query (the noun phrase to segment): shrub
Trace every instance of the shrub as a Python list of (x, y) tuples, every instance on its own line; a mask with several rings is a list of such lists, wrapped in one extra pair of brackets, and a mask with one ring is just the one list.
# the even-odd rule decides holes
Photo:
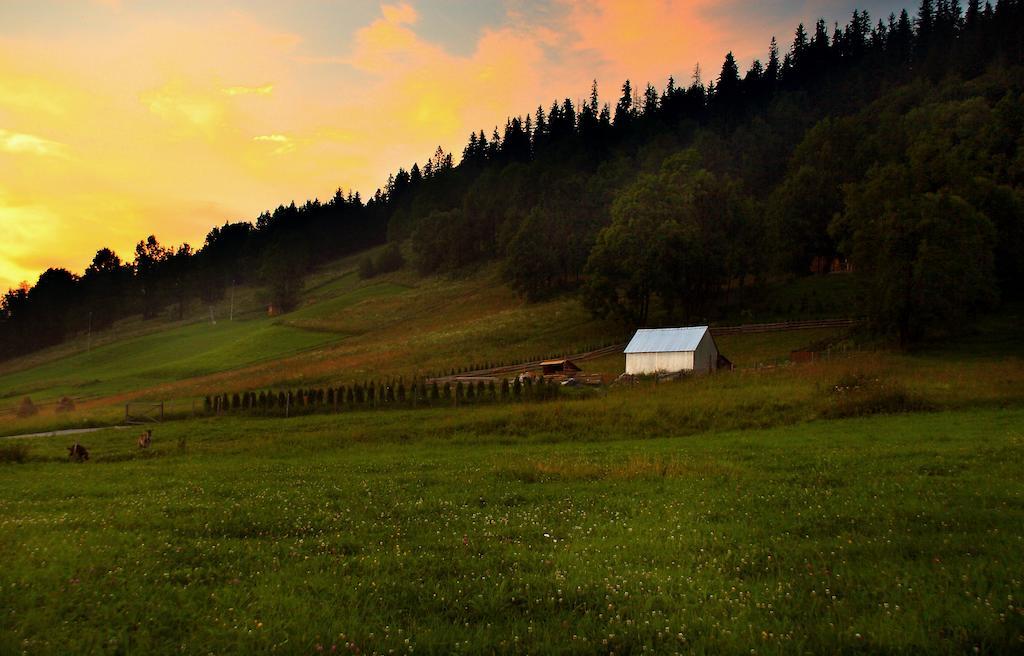
[(24, 397), (17, 411), (17, 416), (20, 418), (25, 418), (33, 416), (38, 413), (38, 408), (33, 403), (29, 397)]
[(27, 445), (22, 443), (13, 443), (9, 444), (0, 444), (0, 463), (23, 463), (27, 460), (29, 449)]
[(373, 260), (370, 256), (366, 256), (359, 262), (358, 269), (359, 277), (362, 279), (368, 279), (374, 277), (376, 274), (376, 269)]
[(376, 274), (381, 274), (399, 270), (404, 266), (405, 262), (398, 244), (396, 242), (392, 242), (385, 247), (373, 266)]

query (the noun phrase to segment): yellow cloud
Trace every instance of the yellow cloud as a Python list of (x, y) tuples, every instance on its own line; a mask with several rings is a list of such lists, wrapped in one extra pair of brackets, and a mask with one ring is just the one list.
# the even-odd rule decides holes
[(281, 154), (293, 151), (296, 146), (295, 142), (288, 136), (281, 134), (272, 134), (253, 137), (253, 141), (260, 142), (266, 142), (278, 145), (273, 151), (276, 154)]
[(8, 75), (0, 79), (0, 106), (16, 110), (32, 112), (39, 112), (50, 115), (64, 115), (66, 111), (63, 95), (56, 85), (41, 80), (18, 76)]
[(387, 22), (397, 24), (413, 24), (417, 22), (418, 18), (418, 14), (414, 8), (406, 2), (392, 5), (388, 4), (381, 4), (381, 11), (384, 18)]
[(0, 150), (14, 154), (30, 154), (42, 156), (51, 156), (62, 157), (66, 156), (66, 148), (64, 144), (42, 138), (34, 135), (21, 133), (0, 129)]
[(222, 103), (206, 94), (186, 88), (183, 82), (175, 80), (159, 88), (141, 94), (140, 100), (153, 113), (165, 120), (176, 124), (200, 129), (205, 131), (216, 127), (224, 121), (225, 108)]
[(222, 89), (222, 92), (230, 96), (247, 95), (270, 95), (273, 91), (275, 85), (269, 84), (259, 86), (233, 86)]

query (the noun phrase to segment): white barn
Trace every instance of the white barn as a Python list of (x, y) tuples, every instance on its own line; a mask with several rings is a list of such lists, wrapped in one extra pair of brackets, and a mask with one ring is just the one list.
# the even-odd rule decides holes
[(654, 329), (639, 329), (624, 350), (626, 359), (625, 374), (642, 375), (664, 372), (673, 373), (683, 371), (691, 371), (704, 373), (716, 371), (718, 362), (719, 352), (708, 326)]

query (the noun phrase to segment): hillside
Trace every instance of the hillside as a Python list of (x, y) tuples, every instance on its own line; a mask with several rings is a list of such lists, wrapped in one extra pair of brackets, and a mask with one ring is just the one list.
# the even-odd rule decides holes
[[(139, 399), (167, 402), (169, 410), (182, 411), (209, 394), (346, 383), (403, 376), (407, 379), (491, 364), (520, 362), (560, 354), (577, 353), (627, 340), (629, 334), (619, 323), (592, 318), (575, 298), (567, 297), (535, 303), (525, 302), (506, 286), (493, 266), (461, 278), (421, 276), (407, 269), (363, 280), (355, 269), (362, 255), (327, 265), (309, 280), (297, 310), (272, 318), (258, 302), (259, 289), (237, 288), (234, 293), (234, 321), (228, 321), (229, 307), (224, 301), (213, 307), (214, 324), (200, 308), (183, 321), (148, 322), (126, 321), (93, 335), (91, 348), (81, 339), (0, 364), (0, 412), (7, 417), (5, 432), (110, 421), (121, 415), (124, 401)], [(759, 303), (744, 307), (734, 321), (771, 320), (797, 312), (810, 318), (840, 312), (841, 302), (828, 304), (824, 298), (845, 298), (850, 280), (838, 276), (789, 282), (764, 291)], [(722, 347), (740, 367), (788, 356), (790, 350), (811, 344), (834, 332), (825, 330), (776, 335), (722, 338)], [(621, 354), (588, 363), (587, 370), (616, 375), (624, 368)], [(13, 413), (26, 395), (42, 408), (39, 416), (17, 421)], [(75, 400), (76, 411), (57, 416), (52, 407), (64, 395)]]

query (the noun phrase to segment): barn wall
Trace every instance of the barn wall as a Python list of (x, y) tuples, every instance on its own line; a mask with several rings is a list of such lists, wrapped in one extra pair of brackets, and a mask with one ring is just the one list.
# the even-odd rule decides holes
[(634, 353), (626, 354), (626, 373), (636, 375), (652, 374), (658, 372), (675, 372), (693, 369), (693, 352), (663, 352), (661, 353)]
[(695, 371), (704, 372), (713, 371), (717, 369), (717, 365), (718, 351), (709, 332), (703, 336), (694, 353)]

